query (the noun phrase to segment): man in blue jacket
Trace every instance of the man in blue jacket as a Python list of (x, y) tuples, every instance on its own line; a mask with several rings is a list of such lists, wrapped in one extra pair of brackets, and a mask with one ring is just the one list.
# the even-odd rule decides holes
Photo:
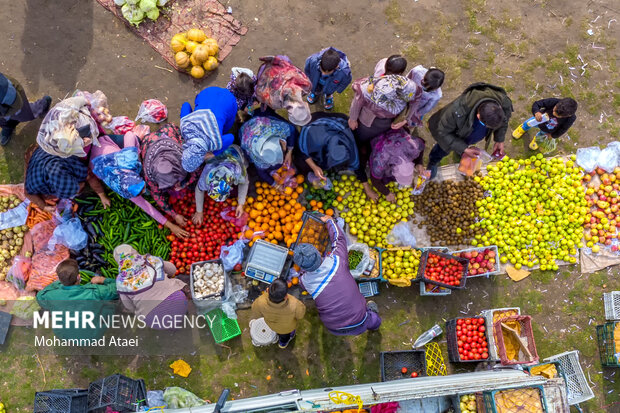
[(345, 53), (334, 48), (330, 47), (323, 50), (307, 58), (304, 71), (312, 83), (312, 92), (306, 97), (309, 103), (314, 104), (321, 95), (325, 95), (324, 109), (330, 110), (334, 108), (333, 93), (342, 93), (352, 81), (350, 65)]

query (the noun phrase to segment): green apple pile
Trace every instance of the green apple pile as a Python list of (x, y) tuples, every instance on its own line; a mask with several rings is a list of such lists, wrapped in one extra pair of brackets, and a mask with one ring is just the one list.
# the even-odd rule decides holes
[(394, 225), (400, 221), (407, 221), (408, 217), (414, 214), (414, 203), (410, 196), (411, 188), (399, 190), (395, 183), (388, 184), (388, 188), (397, 196), (394, 204), (387, 201), (383, 195), (379, 194), (379, 198), (375, 203), (367, 197), (360, 182), (354, 176), (342, 175), (339, 180), (334, 181), (334, 190), (343, 201), (334, 201), (333, 206), (341, 211), (340, 215), (350, 227), (350, 234), (356, 236), (359, 242), (363, 242), (372, 247), (376, 246), (383, 248), (388, 247), (386, 237), (392, 229)]
[(558, 270), (557, 259), (575, 264), (577, 251), (582, 245), (583, 226), (588, 209), (585, 197), (585, 188), (581, 185), (582, 171), (574, 164), (575, 156), (566, 161), (560, 158), (543, 158), (542, 153), (527, 159), (506, 159), (488, 167), (486, 176), (475, 178), (482, 186), (489, 196), (476, 202), (479, 221), (471, 227), (484, 229), (482, 234), (477, 234), (472, 242), (474, 246), (498, 245), (501, 263), (511, 262), (518, 270), (523, 266), (532, 267), (539, 264), (541, 270)]

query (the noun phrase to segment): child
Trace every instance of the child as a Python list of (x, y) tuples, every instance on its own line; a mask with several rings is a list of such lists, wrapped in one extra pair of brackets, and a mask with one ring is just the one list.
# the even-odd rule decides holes
[(441, 87), (444, 81), (444, 72), (434, 67), (427, 69), (420, 64), (412, 69), (407, 76), (409, 79), (413, 80), (422, 92), (415, 100), (411, 108), (414, 112), (414, 115), (411, 119), (410, 126), (414, 127), (421, 126), (423, 116), (432, 110), (438, 103), (442, 96), (442, 92)]
[(279, 338), (278, 344), (281, 349), (285, 349), (295, 336), (296, 327), (299, 320), (303, 319), (306, 309), (305, 305), (301, 301), (289, 294), (286, 281), (278, 278), (270, 286), (267, 292), (258, 297), (252, 305), (252, 312), (253, 318), (264, 318), (265, 322), (271, 329), (277, 333)]
[(312, 92), (307, 96), (307, 100), (310, 104), (314, 104), (320, 95), (325, 95), (324, 109), (330, 110), (334, 108), (333, 93), (342, 93), (352, 81), (352, 78), (349, 61), (344, 53), (334, 48), (330, 47), (310, 56), (306, 61), (305, 68), (305, 72), (312, 83)]
[(255, 88), (256, 78), (253, 72), (249, 69), (245, 68), (233, 67), (232, 69), (230, 81), (227, 85), (227, 89), (234, 95), (237, 101), (238, 109), (242, 111), (245, 110), (248, 114), (252, 115), (252, 107), (255, 101), (254, 88)]
[(534, 150), (538, 149), (538, 145), (537, 141), (548, 141), (550, 148), (545, 152), (549, 152), (555, 148), (555, 141), (549, 142), (552, 139), (556, 139), (562, 136), (572, 126), (576, 119), (577, 102), (571, 98), (546, 98), (534, 102), (532, 106), (532, 113), (534, 117), (528, 119), (521, 125), (514, 130), (512, 136), (516, 139), (520, 139), (524, 133), (533, 127), (541, 129), (530, 144), (530, 149)]

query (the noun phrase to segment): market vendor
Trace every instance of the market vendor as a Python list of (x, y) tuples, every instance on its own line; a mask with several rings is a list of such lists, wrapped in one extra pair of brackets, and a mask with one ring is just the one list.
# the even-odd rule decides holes
[(184, 290), (189, 291), (187, 284), (177, 278), (173, 278), (176, 272), (176, 268), (172, 263), (150, 255), (140, 255), (131, 245), (123, 244), (116, 247), (113, 253), (115, 261), (119, 264), (119, 274), (116, 279), (116, 288), (121, 301), (126, 309), (139, 316), (144, 317), (144, 321), (149, 328), (164, 329), (165, 324), (165, 317), (183, 316), (187, 313), (188, 301)]
[(94, 175), (89, 175), (87, 164), (77, 156), (61, 157), (50, 154), (36, 145), (32, 145), (25, 154), (25, 162), (26, 168), (24, 185), (26, 197), (41, 209), (51, 213), (55, 212), (58, 199), (73, 199), (84, 187), (87, 180), (92, 189), (96, 192), (105, 207), (111, 205), (102, 185)]
[(150, 133), (143, 137), (138, 136), (140, 143), (140, 156), (143, 166), (143, 176), (151, 196), (160, 210), (166, 215), (172, 218), (178, 226), (186, 226), (187, 220), (181, 214), (177, 214), (169, 203), (169, 196), (181, 196), (180, 192), (194, 184), (199, 176), (200, 172), (188, 173), (182, 167), (183, 142), (179, 128), (172, 124), (165, 124), (156, 132)]
[(101, 276), (92, 277), (90, 283), (85, 285), (81, 285), (78, 262), (73, 259), (67, 259), (58, 264), (56, 268), (58, 279), (37, 293), (37, 301), (42, 308), (49, 311), (94, 312), (95, 329), (77, 328), (58, 328), (53, 330), (57, 337), (68, 339), (74, 338), (95, 339), (102, 337), (107, 328), (101, 320), (102, 317), (108, 317), (114, 314), (114, 305), (110, 302), (118, 299), (115, 281)]
[(203, 221), (204, 197), (205, 191), (215, 202), (223, 202), (230, 196), (233, 191), (233, 186), (238, 186), (237, 191), (237, 199), (236, 218), (241, 217), (249, 186), (249, 180), (247, 172), (247, 161), (241, 149), (236, 145), (231, 145), (221, 154), (207, 160), (205, 164), (195, 189), (196, 207), (196, 211), (192, 219), (195, 224), (200, 225)]
[(269, 109), (268, 111), (261, 111), (242, 125), (239, 133), (241, 142), (241, 147), (255, 166), (260, 180), (266, 182), (270, 185), (277, 186), (272, 174), (284, 164), (292, 166), (293, 150), (298, 134), (296, 127)]
[(370, 186), (365, 170), (365, 166), (360, 163), (358, 151), (352, 131), (348, 128), (346, 115), (338, 113), (315, 112), (312, 116), (312, 121), (301, 129), (296, 148), (298, 152), (295, 156), (295, 164), (299, 172), (305, 175), (312, 171), (319, 179), (324, 180), (326, 171), (352, 170), (363, 185), (366, 194), (373, 199), (377, 199), (377, 195)]
[(479, 154), (479, 150), (472, 145), (484, 140), (489, 141), (492, 134), (494, 142), (492, 152), (504, 153), (504, 142), (509, 120), (513, 111), (512, 102), (503, 88), (485, 83), (476, 83), (471, 85), (456, 99), (432, 115), (429, 120), (429, 129), (436, 142), (429, 155), (428, 168), (431, 172), (431, 178), (435, 177), (441, 160), (451, 152), (455, 152), (460, 156), (466, 155), (471, 158), (475, 158)]
[(283, 55), (267, 56), (259, 59), (263, 62), (258, 71), (255, 92), (256, 99), (264, 110), (267, 106), (273, 110), (286, 109), (289, 121), (295, 125), (304, 126), (311, 120), (311, 111), (304, 97), (311, 92), (312, 83), (306, 74), (300, 69), (293, 65), (289, 57)]
[(408, 187), (412, 186), (413, 178), (415, 173), (420, 174), (424, 173), (423, 159), (425, 144), (424, 140), (418, 137), (413, 137), (403, 129), (391, 130), (380, 135), (371, 141), (372, 149), (371, 155), (369, 161), (371, 182), (376, 189), (385, 196), (388, 201), (395, 202), (396, 198), (394, 193), (390, 191), (386, 185), (390, 182), (396, 181), (400, 186)]
[(119, 143), (123, 144), (122, 149), (110, 136), (105, 135), (99, 139), (99, 146), (92, 147), (90, 154), (90, 165), (93, 173), (111, 189), (123, 198), (128, 199), (138, 206), (160, 224), (166, 226), (178, 237), (187, 237), (189, 233), (168, 219), (151, 204), (142, 197), (147, 185), (141, 175), (142, 167), (139, 158), (139, 138), (134, 132), (127, 132)]
[(358, 335), (368, 330), (377, 330), (381, 324), (377, 304), (372, 301), (367, 302), (359, 290), (357, 283), (351, 274), (348, 265), (348, 253), (346, 236), (340, 227), (329, 216), (322, 216), (321, 220), (325, 223), (333, 249), (324, 258), (312, 244), (304, 243), (298, 245), (294, 251), (294, 261), (301, 269), (301, 284), (314, 300), (321, 320), (330, 333), (337, 335)]
[(233, 125), (237, 112), (237, 102), (235, 97), (228, 89), (216, 87), (208, 87), (200, 92), (196, 97), (193, 111), (188, 101), (183, 103), (180, 114), (181, 118), (180, 128), (183, 139), (183, 149), (182, 166), (188, 172), (194, 172), (207, 160), (221, 153), (233, 143), (234, 136), (228, 132)]

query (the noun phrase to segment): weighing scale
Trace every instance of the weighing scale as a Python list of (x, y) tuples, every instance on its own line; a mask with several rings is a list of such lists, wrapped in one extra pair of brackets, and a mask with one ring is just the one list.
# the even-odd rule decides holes
[(287, 248), (258, 239), (260, 240), (256, 240), (250, 251), (245, 270), (246, 276), (265, 283), (270, 284), (276, 279), (280, 277), (283, 271), (289, 252)]

